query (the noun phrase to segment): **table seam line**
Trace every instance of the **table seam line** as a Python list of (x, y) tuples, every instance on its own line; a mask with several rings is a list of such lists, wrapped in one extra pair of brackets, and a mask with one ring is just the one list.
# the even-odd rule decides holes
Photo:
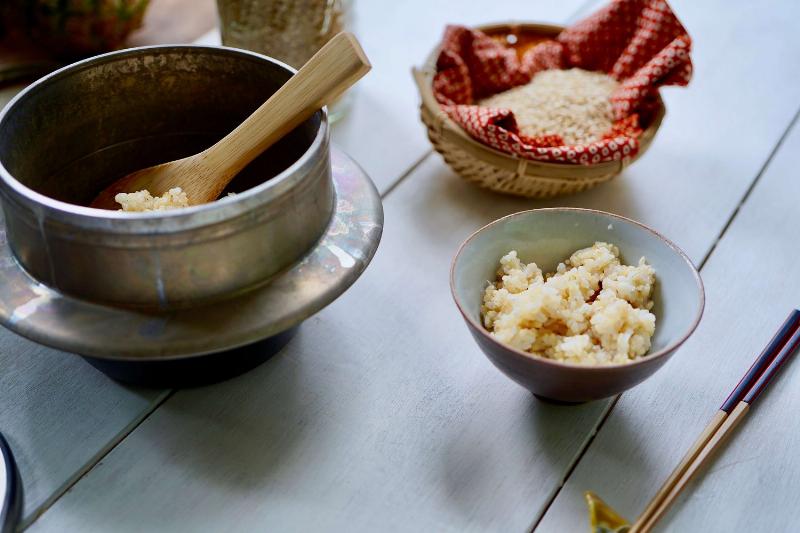
[(19, 526), (20, 532), (29, 528), (68, 492), (107, 457), (113, 450), (151, 416), (155, 413), (158, 408), (174, 395), (177, 389), (167, 389), (163, 395), (156, 401), (152, 403), (150, 409), (145, 411), (127, 425), (93, 456), (69, 479), (26, 518), (22, 520)]
[(534, 533), (558, 496), (561, 490), (590, 447), (605, 422), (612, 412), (618, 401), (621, 396), (621, 394), (614, 397), (607, 408), (586, 440), (584, 445), (569, 465), (564, 476), (560, 482), (555, 488), (553, 493), (546, 503), (539, 515), (535, 520), (533, 524), (528, 530), (530, 533)]
[(382, 200), (383, 199), (387, 198), (389, 194), (393, 192), (396, 188), (413, 174), (425, 161), (429, 157), (433, 154), (433, 150), (428, 150), (397, 178), (389, 184), (385, 191), (380, 194)]
[(720, 241), (723, 239), (731, 225), (738, 215), (741, 209), (747, 202), (751, 194), (771, 164), (774, 158), (794, 128), (800, 116), (800, 108), (799, 106), (794, 115), (783, 132), (765, 161), (757, 173), (754, 179), (743, 195), (740, 199), (728, 220), (720, 232), (707, 253), (699, 265), (698, 270), (702, 271), (706, 263), (712, 255)]

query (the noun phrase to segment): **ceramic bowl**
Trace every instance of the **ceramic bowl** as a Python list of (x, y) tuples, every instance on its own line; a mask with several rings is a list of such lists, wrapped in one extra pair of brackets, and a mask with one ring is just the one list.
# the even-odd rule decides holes
[[(674, 244), (653, 230), (635, 221), (616, 215), (599, 211), (573, 208), (553, 208), (520, 212), (495, 221), (477, 231), (464, 242), (453, 261), (451, 271), (451, 288), (455, 301), (480, 348), (497, 368), (540, 398), (565, 403), (577, 403), (614, 396), (642, 382), (664, 365), (671, 356), (692, 333), (701, 319), (705, 299), (701, 278), (689, 258)], [(483, 293), (488, 280), (495, 280), (500, 258), (511, 250), (517, 250), (523, 262), (536, 262), (544, 272), (553, 272), (558, 264), (578, 249), (590, 246), (597, 241), (609, 242), (618, 246), (624, 260), (630, 264), (643, 257), (655, 268), (657, 280), (653, 296), (656, 327), (651, 349), (647, 355), (631, 363), (594, 366), (560, 362), (539, 357), (501, 344), (483, 327), (480, 312)]]

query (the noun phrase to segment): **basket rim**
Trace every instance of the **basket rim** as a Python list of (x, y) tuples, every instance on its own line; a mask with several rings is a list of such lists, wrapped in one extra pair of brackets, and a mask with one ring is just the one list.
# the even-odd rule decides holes
[[(567, 163), (555, 163), (525, 158), (497, 150), (482, 143), (472, 137), (443, 111), (433, 95), (432, 82), (436, 71), (435, 66), (441, 48), (438, 44), (427, 57), (421, 68), (414, 67), (412, 71), (421, 99), (422, 118), (428, 127), (434, 128), (449, 141), (473, 153), (476, 157), (489, 163), (518, 173), (535, 175), (535, 170), (546, 170), (551, 173), (565, 172), (562, 178), (552, 176), (556, 179), (571, 179), (577, 181), (574, 173), (576, 168), (580, 168), (585, 174), (585, 179), (595, 179), (594, 174), (618, 173), (641, 156), (648, 148), (660, 126), (666, 113), (666, 108), (659, 92), (657, 90), (659, 107), (649, 126), (639, 136), (639, 149), (636, 155), (628, 160), (609, 161), (586, 165)], [(534, 30), (546, 34), (558, 35), (566, 26), (549, 23), (510, 21), (477, 25), (472, 28), (488, 33), (521, 28)]]

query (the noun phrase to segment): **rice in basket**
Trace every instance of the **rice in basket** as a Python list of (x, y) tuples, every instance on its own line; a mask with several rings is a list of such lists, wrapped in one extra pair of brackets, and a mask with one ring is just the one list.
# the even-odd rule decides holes
[(513, 88), (480, 101), (479, 105), (483, 107), (509, 109), (514, 113), (520, 133), (529, 138), (556, 135), (560, 136), (564, 145), (584, 145), (599, 140), (611, 131), (614, 123), (610, 98), (619, 83), (605, 73), (574, 68), (567, 70), (547, 70), (539, 73), (527, 84)]

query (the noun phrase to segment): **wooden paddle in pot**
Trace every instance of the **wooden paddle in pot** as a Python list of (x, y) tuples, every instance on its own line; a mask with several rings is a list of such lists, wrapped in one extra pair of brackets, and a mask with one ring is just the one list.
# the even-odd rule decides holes
[(334, 37), (273, 95), (234, 130), (209, 148), (197, 154), (137, 171), (118, 180), (99, 194), (90, 205), (95, 208), (115, 210), (120, 208), (115, 199), (116, 194), (147, 190), (154, 196), (163, 194), (173, 188), (180, 187), (186, 194), (190, 205), (199, 205), (216, 200), (232, 179), (254, 159), (325, 105), (330, 104), (371, 69), (371, 65), (355, 37), (351, 33), (343, 32)]

